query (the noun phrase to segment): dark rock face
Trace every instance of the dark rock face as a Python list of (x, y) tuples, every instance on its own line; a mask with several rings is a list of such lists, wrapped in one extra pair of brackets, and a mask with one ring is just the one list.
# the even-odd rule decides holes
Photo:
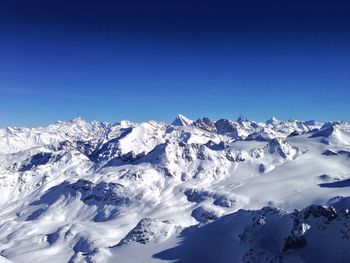
[(306, 240), (305, 236), (301, 236), (291, 235), (292, 236), (288, 236), (285, 242), (284, 248), (283, 249), (284, 251), (293, 250), (297, 250), (301, 249), (306, 246), (307, 243)]
[(213, 203), (213, 204), (218, 206), (230, 208), (234, 206), (236, 204), (236, 200), (229, 198), (225, 196), (221, 196), (217, 198)]
[(296, 131), (294, 131), (288, 135), (288, 137), (292, 137), (297, 136), (302, 134), (303, 133)]
[(208, 198), (212, 196), (212, 194), (210, 192), (206, 191), (202, 191), (195, 189), (189, 189), (184, 192), (184, 193), (186, 196), (188, 201), (191, 202), (199, 203), (206, 200)]
[(143, 244), (146, 244), (152, 241), (160, 241), (165, 239), (169, 236), (171, 232), (179, 233), (183, 229), (179, 226), (174, 224), (174, 222), (169, 220), (163, 220), (163, 221), (156, 219), (147, 218), (143, 218), (116, 246), (121, 246), (127, 244), (131, 242), (135, 242)]
[(195, 124), (193, 125), (201, 129), (205, 130), (209, 132), (217, 132), (215, 124), (208, 118), (206, 117), (196, 120), (193, 124)]
[(33, 156), (28, 160), (26, 164), (22, 165), (22, 166), (19, 170), (20, 172), (24, 172), (32, 169), (35, 167), (47, 164), (52, 156), (52, 153), (42, 152), (44, 153), (39, 153)]
[(294, 250), (298, 250), (302, 249), (307, 246), (307, 237), (306, 232), (313, 227), (308, 224), (314, 225), (316, 223), (309, 223), (309, 220), (316, 219), (320, 222), (317, 223), (318, 228), (323, 231), (326, 229), (326, 225), (338, 217), (337, 210), (332, 207), (327, 207), (315, 205), (312, 205), (307, 207), (301, 211), (297, 210), (292, 214), (293, 220), (293, 228), (290, 235), (286, 238), (284, 246), (283, 251)]
[(148, 244), (150, 240), (154, 238), (155, 234), (154, 233), (150, 228), (154, 222), (151, 218), (144, 218), (138, 223), (136, 227), (131, 230), (126, 237), (121, 240), (118, 244), (118, 246), (120, 246), (128, 243), (132, 241), (137, 242), (143, 244)]
[(78, 151), (82, 153), (86, 156), (89, 157), (94, 151), (97, 145), (97, 143), (95, 144), (87, 141), (78, 141), (75, 143)]
[(133, 128), (124, 128), (126, 129), (121, 129), (121, 134), (116, 138), (114, 138), (106, 142), (95, 149), (89, 156), (90, 160), (97, 162), (105, 160), (113, 159), (114, 158), (118, 158), (122, 155), (120, 151), (119, 144), (119, 140), (123, 138), (132, 132)]
[(254, 141), (252, 140), (259, 141), (269, 141), (269, 138), (264, 134), (260, 132), (255, 132), (250, 134), (249, 134), (245, 140), (250, 141)]
[(274, 138), (276, 139), (272, 139), (266, 146), (267, 151), (272, 154), (275, 153), (276, 153), (279, 155), (284, 158), (287, 158), (291, 152), (292, 148), (292, 146), (284, 139), (278, 139)]
[[(98, 202), (102, 202), (106, 204), (117, 205), (131, 202), (127, 192), (127, 191), (123, 185), (115, 183), (111, 183), (101, 182), (95, 185), (91, 182), (86, 180), (80, 179), (75, 183), (69, 186), (74, 191), (79, 191), (82, 195), (81, 199), (85, 202), (89, 203)], [(68, 190), (69, 193), (69, 187)]]
[[(193, 227), (187, 232), (183, 230), (183, 240), (179, 246), (163, 253), (156, 254), (156, 258), (171, 260), (177, 260), (181, 262), (224, 262), (267, 263), (296, 262), (325, 263), (332, 262), (347, 263), (349, 258), (350, 234), (350, 215), (349, 210), (315, 205), (311, 205), (302, 210), (296, 210), (292, 213), (272, 207), (265, 207), (259, 210), (239, 210), (232, 214), (216, 219), (207, 208), (200, 207), (194, 210), (192, 215), (202, 224)], [(178, 256), (182, 251), (186, 251), (184, 258)], [(208, 245), (216, 248), (207, 252)], [(198, 253), (198, 248), (203, 250)]]
[(226, 152), (226, 156), (224, 157), (228, 158), (226, 159), (232, 162), (244, 162), (246, 160), (244, 154), (243, 156), (242, 152), (235, 152), (230, 150)]
[(244, 122), (249, 122), (249, 120), (245, 117), (241, 115), (241, 117), (240, 115), (237, 119), (237, 122), (241, 123)]
[(135, 154), (135, 153), (131, 151), (126, 154), (122, 155), (119, 157), (122, 162), (129, 163), (140, 159), (146, 155), (145, 152), (143, 152), (139, 154)]
[(204, 145), (207, 147), (212, 150), (216, 151), (220, 150), (224, 150), (226, 147), (225, 148), (225, 144), (224, 142), (220, 142), (219, 144), (214, 143), (214, 142), (210, 140)]
[(332, 207), (328, 207), (313, 205), (311, 205), (304, 209), (304, 219), (308, 219), (311, 216), (316, 218), (323, 217), (327, 219), (329, 221), (331, 221), (337, 218), (337, 213), (336, 209)]
[(219, 216), (214, 210), (210, 210), (203, 207), (199, 207), (195, 209), (192, 212), (191, 216), (195, 218), (198, 222), (202, 223), (206, 223), (214, 220), (218, 218)]
[(325, 123), (320, 129), (310, 136), (310, 138), (321, 137), (328, 137), (334, 132), (335, 126), (338, 123)]
[(221, 119), (217, 121), (216, 120), (215, 125), (216, 129), (219, 134), (225, 134), (230, 133), (232, 137), (239, 137), (238, 134), (237, 128), (235, 127), (233, 122), (229, 120), (225, 119)]
[(223, 194), (222, 194), (211, 192), (204, 190), (193, 189), (189, 189), (184, 192), (186, 196), (188, 201), (191, 202), (200, 203), (208, 199), (209, 198), (213, 198), (214, 200), (213, 204), (217, 206), (225, 207), (229, 208), (234, 206), (235, 204), (236, 206), (236, 199), (230, 197)]
[(192, 121), (188, 119), (184, 116), (180, 114), (179, 114), (172, 123), (173, 126), (186, 126), (192, 124)]
[(337, 155), (339, 154), (330, 150), (327, 150), (322, 153), (322, 155), (328, 156)]

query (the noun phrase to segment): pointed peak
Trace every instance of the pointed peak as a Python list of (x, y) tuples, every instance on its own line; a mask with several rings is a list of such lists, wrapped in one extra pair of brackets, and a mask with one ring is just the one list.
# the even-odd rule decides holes
[(196, 122), (213, 123), (212, 122), (208, 117), (204, 117), (197, 119)]
[(337, 122), (326, 122), (328, 123), (324, 123), (321, 128), (312, 135), (310, 136), (311, 138), (318, 137), (328, 137), (332, 135), (337, 128), (337, 126), (340, 124)]
[(284, 158), (292, 158), (295, 153), (296, 149), (291, 146), (286, 139), (282, 138), (274, 138), (265, 146), (269, 153), (276, 153), (283, 157)]
[(278, 124), (282, 121), (280, 121), (276, 118), (274, 116), (272, 117), (268, 120), (267, 119), (266, 124), (270, 124), (273, 125)]
[(237, 120), (237, 122), (248, 122), (249, 121), (245, 116), (241, 115), (240, 115)]
[(72, 125), (83, 126), (91, 124), (92, 123), (87, 121), (81, 117), (77, 117), (72, 119), (71, 120), (62, 122), (63, 124), (68, 125)]
[(187, 126), (192, 124), (194, 122), (183, 115), (179, 114), (177, 116), (172, 123), (172, 125), (177, 126)]
[(194, 123), (195, 126), (204, 130), (211, 132), (216, 132), (216, 127), (214, 123), (207, 117), (205, 117), (197, 119)]

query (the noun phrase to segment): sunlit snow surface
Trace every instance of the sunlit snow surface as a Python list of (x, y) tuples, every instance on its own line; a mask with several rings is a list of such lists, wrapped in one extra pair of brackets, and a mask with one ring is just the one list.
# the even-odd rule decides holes
[[(94, 122), (89, 123), (79, 118), (66, 122), (59, 122), (43, 128), (0, 128), (0, 262), (202, 262), (349, 262), (350, 215), (346, 209), (350, 206), (350, 125), (342, 122), (322, 123), (311, 121), (304, 122), (291, 120), (279, 121), (274, 118), (264, 123), (257, 123), (241, 118), (237, 121), (221, 120), (213, 122), (207, 118), (192, 121), (180, 114), (171, 125), (151, 121), (139, 124), (126, 121), (115, 124)], [(328, 208), (319, 205), (333, 206)]]

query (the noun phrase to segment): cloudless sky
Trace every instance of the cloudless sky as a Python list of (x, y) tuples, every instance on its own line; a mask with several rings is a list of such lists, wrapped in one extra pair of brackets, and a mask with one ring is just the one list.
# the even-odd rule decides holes
[(112, 1), (34, 1), (9, 1), (0, 1), (0, 127), (45, 125), (58, 120), (65, 120), (80, 116), (88, 120), (94, 119), (113, 122), (123, 119), (142, 121), (152, 119), (170, 122), (178, 112), (192, 118), (207, 116), (213, 119), (226, 118), (236, 119), (241, 114), (251, 119), (261, 121), (273, 116), (282, 119), (350, 120), (350, 4), (345, 1), (288, 1)]

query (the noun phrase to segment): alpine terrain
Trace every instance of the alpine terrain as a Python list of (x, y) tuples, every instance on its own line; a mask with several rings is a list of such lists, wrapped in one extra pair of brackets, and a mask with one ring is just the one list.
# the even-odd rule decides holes
[(280, 262), (292, 263), (309, 262), (350, 262), (350, 138), (350, 124), (343, 122), (327, 122), (287, 120), (282, 121), (272, 118), (264, 123), (251, 121), (241, 117), (236, 120), (221, 119), (214, 122), (206, 117), (193, 121), (179, 114), (171, 124), (153, 121), (138, 123), (124, 121), (114, 124), (102, 122), (87, 122), (79, 118), (38, 128), (0, 128), (0, 262), (51, 262), (223, 262), (243, 263)]

